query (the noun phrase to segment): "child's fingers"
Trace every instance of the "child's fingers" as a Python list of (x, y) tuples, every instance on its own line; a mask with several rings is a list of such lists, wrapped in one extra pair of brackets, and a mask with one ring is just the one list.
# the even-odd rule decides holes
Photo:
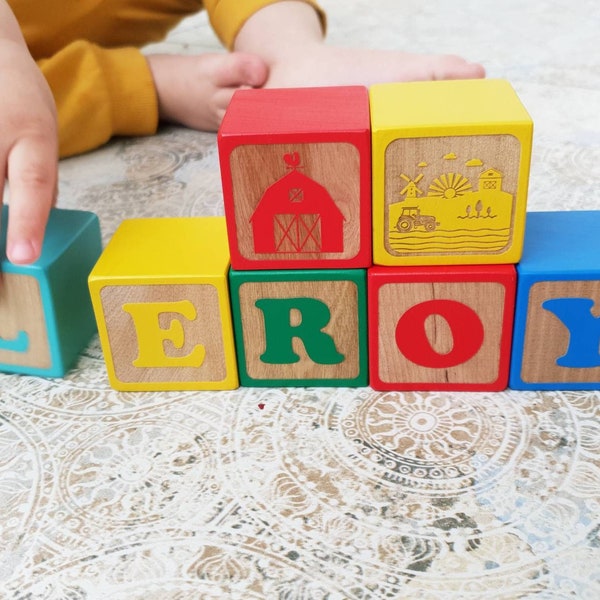
[(32, 136), (23, 138), (13, 146), (8, 156), (7, 165), (7, 172), (9, 187), (9, 217), (7, 237), (7, 257), (11, 262), (19, 264), (31, 263), (40, 256), (45, 229), (50, 209), (55, 201), (57, 185), (57, 156), (56, 139), (51, 136)]

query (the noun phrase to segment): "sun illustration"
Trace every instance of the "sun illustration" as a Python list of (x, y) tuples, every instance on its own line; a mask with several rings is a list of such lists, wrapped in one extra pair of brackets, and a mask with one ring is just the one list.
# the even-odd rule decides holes
[(457, 173), (448, 173), (441, 175), (433, 181), (429, 187), (429, 195), (434, 196), (443, 197), (447, 199), (451, 199), (462, 195), (471, 190), (471, 185), (468, 179)]

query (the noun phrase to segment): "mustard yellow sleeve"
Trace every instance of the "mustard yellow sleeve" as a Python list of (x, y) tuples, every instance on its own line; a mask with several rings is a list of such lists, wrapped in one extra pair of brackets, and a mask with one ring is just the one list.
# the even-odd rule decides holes
[(85, 41), (78, 41), (70, 44), (50, 58), (38, 61), (38, 65), (49, 83), (57, 105), (59, 129), (59, 147), (61, 158), (96, 148), (105, 143), (114, 135), (145, 135), (155, 133), (158, 123), (158, 103), (152, 77), (146, 59), (137, 48), (105, 49)]
[[(206, 10), (213, 29), (225, 47), (231, 50), (237, 34), (246, 20), (260, 9), (280, 0), (204, 0), (203, 4)], [(324, 11), (321, 9), (315, 0), (302, 0), (314, 7), (318, 14), (324, 30), (326, 25), (326, 19)]]

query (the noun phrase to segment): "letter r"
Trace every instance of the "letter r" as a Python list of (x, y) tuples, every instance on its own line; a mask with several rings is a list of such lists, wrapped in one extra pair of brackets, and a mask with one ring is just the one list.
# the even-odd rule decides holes
[[(268, 299), (264, 298), (255, 301), (255, 306), (263, 312), (264, 320), (266, 350), (260, 357), (263, 362), (270, 364), (289, 364), (298, 362), (301, 358), (293, 351), (292, 342), (294, 338), (300, 338), (308, 355), (316, 364), (338, 364), (344, 361), (345, 357), (337, 351), (334, 341), (330, 335), (321, 330), (330, 322), (331, 315), (328, 306), (322, 301), (312, 298), (298, 298)], [(293, 310), (297, 310), (301, 316), (300, 324), (293, 325), (291, 317)]]

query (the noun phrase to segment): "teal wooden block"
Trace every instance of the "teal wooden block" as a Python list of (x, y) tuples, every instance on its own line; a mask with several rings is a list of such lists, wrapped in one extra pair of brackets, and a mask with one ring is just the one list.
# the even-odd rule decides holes
[(230, 270), (230, 288), (240, 383), (245, 386), (366, 386), (368, 381), (366, 302), (366, 269), (341, 269), (337, 270), (290, 270), (242, 271)]
[(50, 214), (40, 258), (32, 265), (14, 265), (6, 258), (6, 229), (10, 215), (8, 207), (3, 207), (0, 235), (0, 371), (51, 377), (63, 377), (97, 329), (87, 285), (87, 278), (102, 249), (98, 217), (90, 212), (60, 209), (53, 209)]
[(527, 216), (523, 257), (517, 267), (518, 279), (509, 387), (521, 390), (567, 390), (600, 389), (600, 211), (559, 211), (555, 212), (530, 212)]

